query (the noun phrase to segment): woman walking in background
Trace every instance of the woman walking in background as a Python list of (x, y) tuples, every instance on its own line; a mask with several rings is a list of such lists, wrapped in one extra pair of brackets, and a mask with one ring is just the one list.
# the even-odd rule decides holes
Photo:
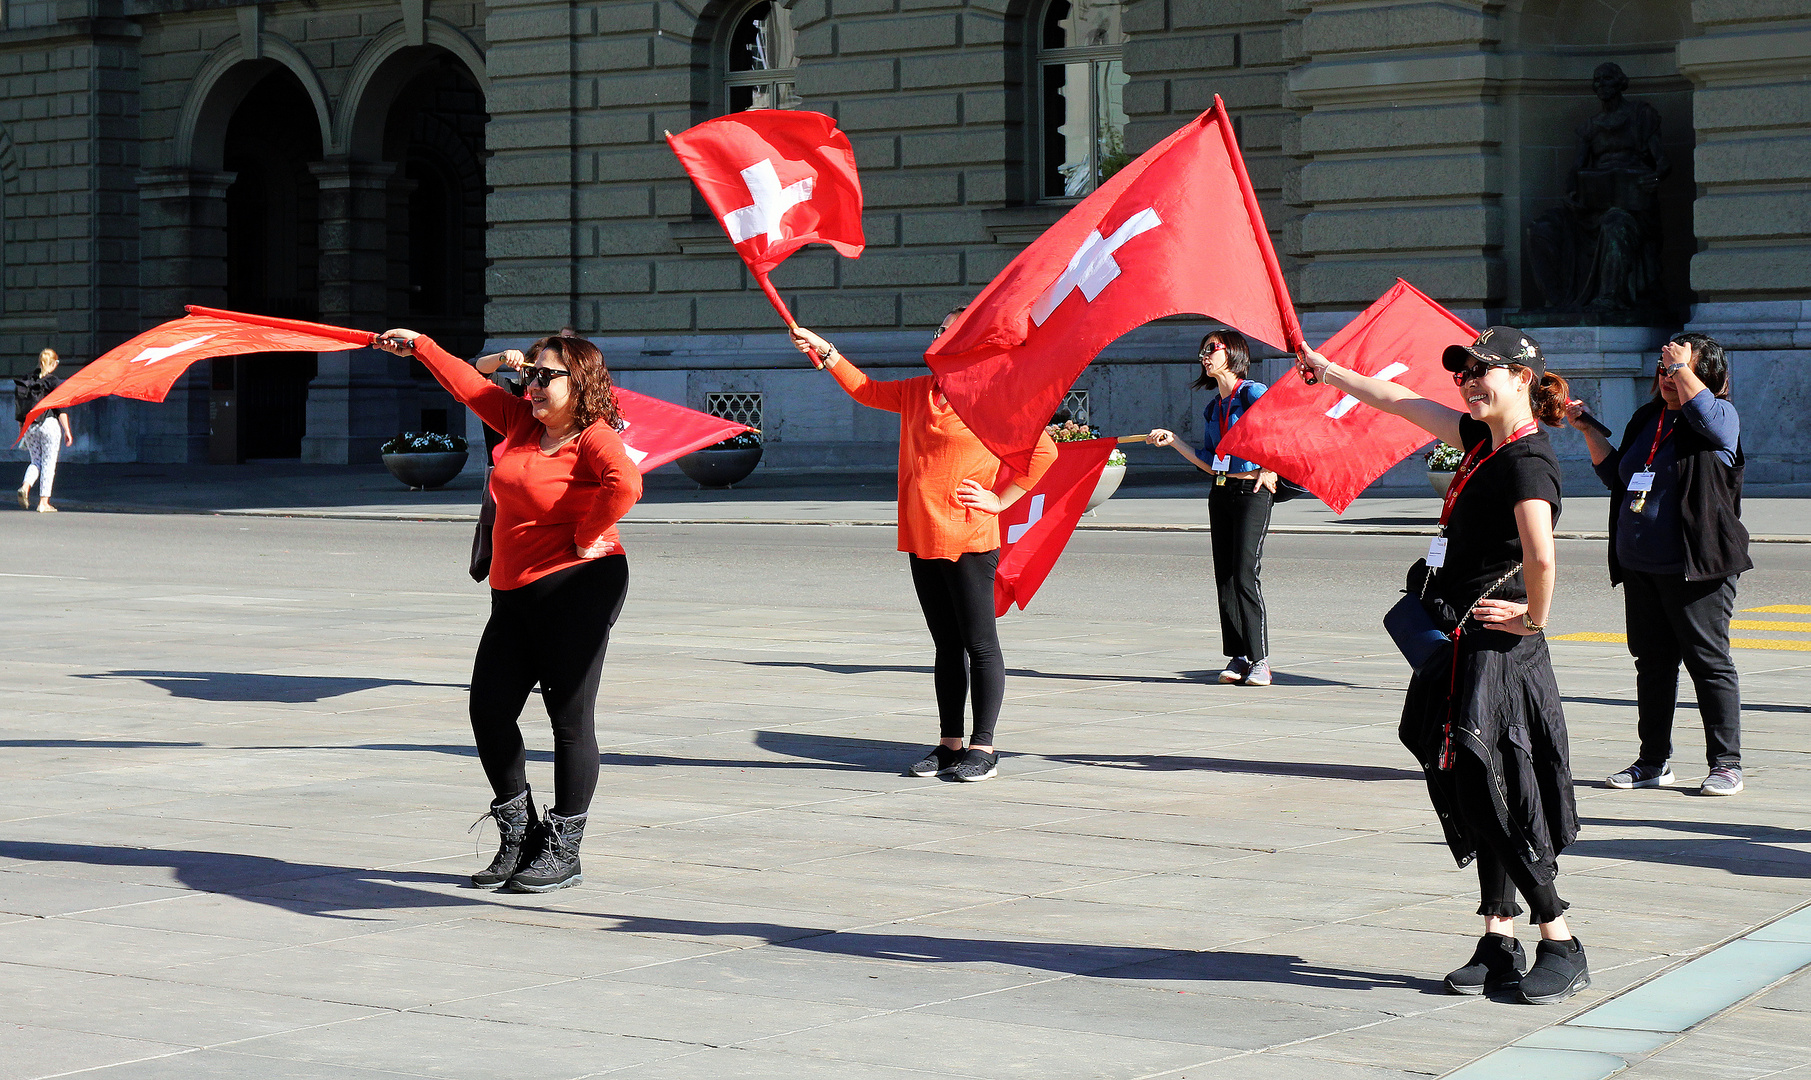
[(1167, 429), (1153, 429), (1146, 439), (1152, 446), (1170, 446), (1198, 468), (1214, 476), (1208, 507), (1223, 648), (1228, 660), (1219, 682), (1264, 687), (1272, 683), (1268, 646), (1267, 617), (1260, 580), (1263, 547), (1276, 494), (1277, 474), (1254, 463), (1216, 453), (1219, 442), (1267, 388), (1264, 384), (1245, 378), (1250, 366), (1249, 346), (1244, 336), (1233, 330), (1216, 330), (1203, 337), (1199, 353), (1200, 373), (1191, 387), (1216, 391), (1204, 410), (1205, 432), (1199, 455)]
[[(951, 775), (958, 781), (982, 781), (996, 776), (995, 729), (1004, 694), (1005, 670), (996, 627), (994, 585), (1001, 543), (998, 514), (1034, 487), (1058, 454), (1048, 434), (1041, 434), (1027, 474), (1013, 479), (1002, 494), (995, 494), (1000, 464), (950, 406), (931, 375), (896, 381), (873, 381), (838, 352), (834, 345), (807, 329), (794, 328), (794, 345), (831, 373), (848, 394), (861, 404), (901, 414), (898, 471), (898, 549), (908, 553), (914, 587), (935, 646), (934, 679), (941, 739), (924, 758), (911, 765), (907, 772), (920, 777)], [(965, 700), (972, 685), (973, 727), (966, 750), (963, 744)], [(948, 314), (936, 333), (940, 335), (963, 309)]]
[[(42, 415), (25, 434), (24, 442), (31, 459), (17, 494), (21, 508), (31, 510), (30, 491), (35, 483), (38, 487), (37, 511), (48, 513), (56, 511), (50, 500), (61, 446), (73, 446), (73, 434), (67, 412), (58, 407)], [(37, 374), (15, 381), (16, 419), (22, 422), (36, 404), (61, 384), (52, 374), (59, 365), (59, 356), (53, 349), (45, 348), (39, 353)]]
[(1568, 419), (1585, 435), (1594, 467), (1611, 492), (1609, 560), (1610, 582), (1623, 585), (1629, 650), (1636, 664), (1639, 752), (1635, 763), (1606, 779), (1607, 787), (1629, 789), (1671, 784), (1672, 734), (1681, 662), (1692, 679), (1705, 732), (1709, 770), (1699, 793), (1711, 796), (1734, 795), (1744, 789), (1740, 750), (1740, 689), (1729, 636), (1739, 574), (1753, 568), (1740, 511), (1743, 475), (1739, 417), (1728, 397), (1728, 370), (1721, 344), (1701, 333), (1684, 333), (1664, 346), (1657, 367), (1653, 400), (1633, 414), (1619, 450), (1586, 422), (1581, 402), (1568, 405)]
[[(475, 658), (468, 705), (477, 749), (495, 797), (489, 810), (501, 833), (500, 847), (490, 866), (471, 877), (478, 888), (505, 886), (509, 891), (545, 892), (582, 882), (579, 850), (600, 770), (594, 711), (609, 635), (627, 596), (628, 568), (616, 524), (642, 495), (641, 475), (623, 446), (614, 391), (599, 349), (584, 339), (552, 336), (528, 348), (525, 395), (515, 396), (412, 330), (389, 330), (377, 344), (388, 351), (421, 360), (440, 383), (503, 437), (489, 485), (497, 506), (490, 566), (491, 612)], [(554, 731), (554, 801), (543, 821), (536, 823), (518, 717), (537, 682)]]
[[(1471, 995), (1519, 984), (1521, 999), (1538, 1005), (1563, 1001), (1591, 983), (1584, 950), (1568, 929), (1557, 887), (1557, 857), (1578, 831), (1564, 715), (1543, 631), (1551, 608), (1557, 569), (1552, 529), (1561, 504), (1559, 465), (1540, 423), (1562, 424), (1569, 396), (1565, 380), (1546, 371), (1538, 344), (1510, 327), (1489, 327), (1472, 346), (1448, 346), (1442, 357), (1468, 405), (1464, 413), (1430, 401), (1396, 384), (1350, 372), (1303, 345), (1297, 350), (1301, 370), (1373, 407), (1402, 417), (1466, 453), (1442, 507), (1441, 532), (1413, 573), (1427, 619), (1450, 639), (1417, 669), (1408, 687), (1399, 735), (1420, 762), (1449, 847), (1461, 866), (1475, 858), (1485, 931), (1468, 963), (1446, 976), (1449, 992)], [(1531, 970), (1515, 934), (1518, 891), (1531, 907), (1542, 938)]]

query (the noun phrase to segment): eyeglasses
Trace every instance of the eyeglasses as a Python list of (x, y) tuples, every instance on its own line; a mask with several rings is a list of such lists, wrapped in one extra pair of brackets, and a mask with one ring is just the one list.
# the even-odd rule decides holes
[(548, 387), (554, 378), (569, 376), (569, 371), (560, 369), (552, 369), (538, 366), (532, 368), (524, 369), (521, 373), (525, 380), (524, 387), (537, 384), (543, 388)]
[(1207, 359), (1216, 353), (1227, 349), (1227, 346), (1221, 342), (1213, 342), (1202, 350), (1197, 357), (1201, 359)]
[(1481, 380), (1492, 367), (1509, 367), (1507, 363), (1487, 363), (1480, 361), (1474, 361), (1471, 365), (1453, 373), (1453, 379), (1456, 385), (1462, 386), (1466, 381), (1476, 379)]

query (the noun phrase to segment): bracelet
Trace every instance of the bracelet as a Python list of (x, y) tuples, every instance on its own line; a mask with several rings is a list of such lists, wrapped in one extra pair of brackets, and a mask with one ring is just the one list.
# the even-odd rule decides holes
[(1545, 628), (1545, 623), (1534, 623), (1525, 611), (1522, 617), (1522, 621), (1525, 628), (1534, 632), (1543, 632)]

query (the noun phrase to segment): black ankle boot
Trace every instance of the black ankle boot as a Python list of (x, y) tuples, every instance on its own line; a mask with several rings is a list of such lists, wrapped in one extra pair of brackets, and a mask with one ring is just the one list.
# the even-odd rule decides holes
[(1445, 985), (1450, 993), (1473, 996), (1518, 984), (1526, 967), (1524, 948), (1515, 938), (1495, 933), (1488, 933), (1481, 937), (1469, 963), (1446, 976)]
[(506, 891), (542, 893), (583, 883), (579, 853), (587, 818), (585, 813), (568, 818), (549, 811), (537, 831), (531, 860), (511, 876), (505, 886)]
[(1551, 1004), (1564, 1001), (1591, 984), (1584, 948), (1575, 937), (1565, 941), (1542, 940), (1537, 947), (1535, 963), (1520, 982), (1520, 993), (1523, 1001), (1530, 1004)]
[(521, 793), (507, 799), (493, 801), (487, 816), (495, 819), (500, 835), (499, 848), (492, 862), (483, 870), (471, 876), (474, 887), (489, 889), (503, 885), (522, 863), (525, 844), (530, 831), (537, 823), (531, 792), (525, 788)]

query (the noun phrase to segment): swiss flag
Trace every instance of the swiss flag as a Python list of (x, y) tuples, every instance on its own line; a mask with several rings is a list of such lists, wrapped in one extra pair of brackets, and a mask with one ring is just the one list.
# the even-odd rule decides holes
[(1214, 107), (1120, 170), (1016, 257), (925, 354), (942, 390), (969, 427), (994, 454), (1023, 468), (1033, 443), (1082, 369), (1110, 342), (1146, 322), (1182, 312), (1217, 318), (1257, 339), (1292, 350), (1301, 332), (1224, 106), (1216, 97)]
[(175, 382), (191, 364), (202, 359), (270, 351), (332, 352), (370, 346), (375, 334), (307, 322), (188, 306), (189, 315), (160, 325), (133, 338), (86, 365), (38, 403), (25, 421), (25, 429), (47, 410), (75, 405), (107, 395), (162, 402)]
[[(1057, 443), (1058, 456), (1037, 484), (999, 515), (1002, 542), (995, 582), (996, 617), (1005, 614), (1014, 603), (1023, 610), (1063, 552), (1118, 440), (1111, 438)], [(1010, 479), (1010, 470), (1003, 470), (1002, 487)]]
[[(1425, 431), (1411, 422), (1369, 407), (1327, 385), (1306, 385), (1293, 370), (1268, 389), (1228, 432), (1216, 451), (1256, 462), (1298, 482), (1339, 513), (1386, 470), (1431, 440)], [(1465, 406), (1449, 372), (1440, 363), (1446, 346), (1473, 343), (1478, 333), (1415, 287), (1401, 280), (1319, 349), (1332, 361), (1359, 374), (1390, 380), (1424, 397), (1463, 411)]]
[(862, 195), (852, 147), (831, 117), (811, 111), (762, 109), (742, 112), (705, 122), (666, 140), (776, 309), (792, 324), (792, 318), (768, 280), (768, 274), (795, 251), (811, 243), (827, 243), (845, 257), (859, 258), (865, 244), (862, 228)]
[(620, 432), (626, 450), (643, 474), (686, 454), (749, 430), (746, 425), (710, 415), (618, 387), (614, 391), (624, 426)]

